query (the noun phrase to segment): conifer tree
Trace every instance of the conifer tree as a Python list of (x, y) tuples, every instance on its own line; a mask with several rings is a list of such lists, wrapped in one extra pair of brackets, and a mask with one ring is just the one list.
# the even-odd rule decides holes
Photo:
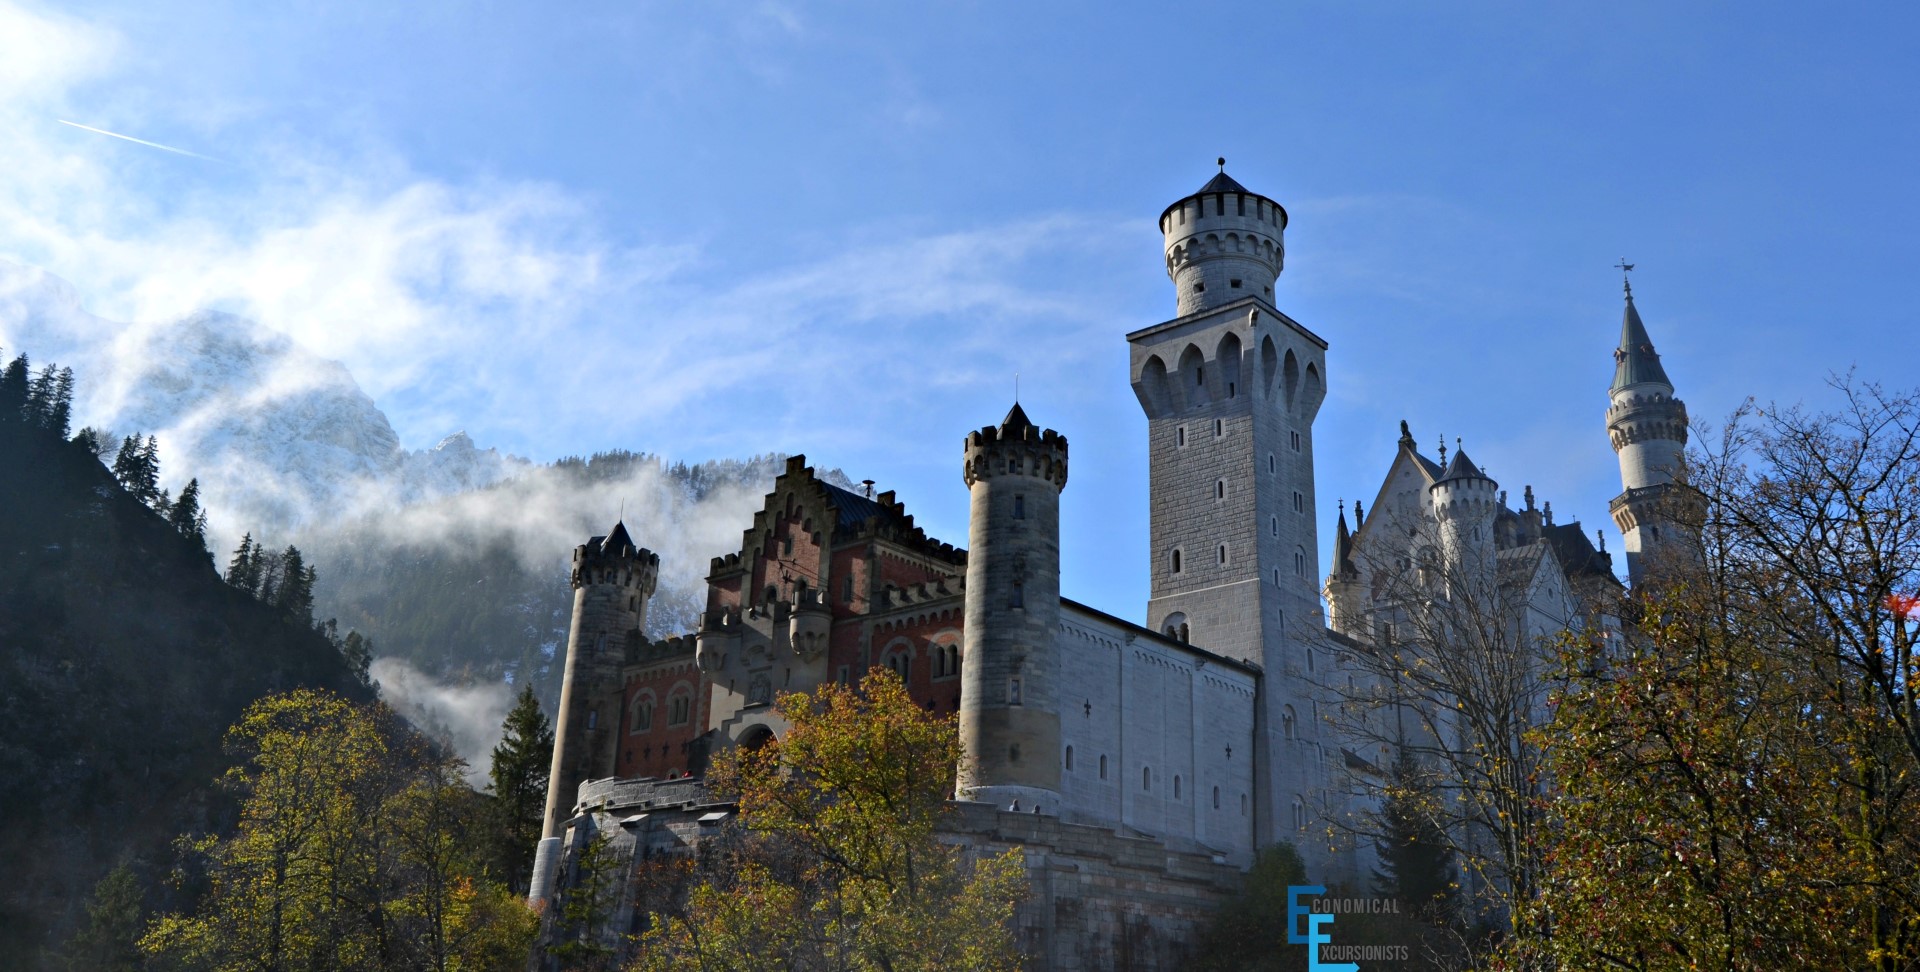
[(45, 428), (52, 410), (52, 404), (56, 394), (58, 375), (53, 365), (47, 364), (33, 378), (29, 387), (26, 414), (28, 424), (38, 427)]
[(316, 572), (304, 564), (303, 558), (297, 547), (290, 545), (280, 554), (280, 582), (270, 602), (294, 619), (310, 624), (312, 620), (312, 589), (316, 579)]
[(1410, 748), (1399, 745), (1380, 812), (1383, 834), (1376, 842), (1380, 866), (1375, 873), (1379, 893), (1400, 899), (1416, 917), (1444, 925), (1451, 919), (1453, 861), (1451, 847), (1444, 832), (1437, 824), (1429, 806), (1433, 795)]
[(75, 380), (71, 367), (61, 369), (56, 375), (43, 423), (43, 427), (59, 436), (63, 441), (69, 436)]
[(30, 364), (27, 354), (18, 354), (0, 374), (0, 422), (24, 421), (27, 416), (27, 408), (30, 396)]
[(87, 448), (96, 458), (104, 460), (110, 447), (113, 436), (110, 431), (89, 426), (81, 429), (74, 435), (73, 440)]
[(258, 576), (257, 550), (249, 532), (243, 535), (243, 539), (230, 560), (225, 577), (228, 584), (251, 594), (258, 589)]
[[(372, 640), (362, 635), (357, 631), (350, 631), (340, 643), (340, 651), (350, 670), (362, 685), (371, 685), (370, 667), (374, 649)], [(328, 625), (335, 624), (330, 618)]]
[(142, 501), (158, 511), (164, 511), (164, 494), (158, 485), (160, 464), (158, 454), (157, 436), (148, 434), (139, 455), (138, 475), (135, 492)]
[(183, 488), (179, 498), (171, 504), (168, 516), (170, 525), (183, 536), (193, 541), (204, 551), (206, 544), (206, 515), (199, 502), (199, 489), (196, 477)]
[(501, 742), (493, 749), (490, 774), (496, 820), (494, 835), (497, 842), (494, 855), (502, 877), (513, 890), (527, 891), (536, 843), (541, 836), (545, 799), (554, 741), (552, 730), (530, 685), (526, 685), (504, 722)]

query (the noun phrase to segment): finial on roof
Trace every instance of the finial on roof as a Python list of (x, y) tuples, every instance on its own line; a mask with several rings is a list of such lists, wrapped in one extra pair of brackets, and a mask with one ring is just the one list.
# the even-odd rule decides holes
[(1596, 528), (1596, 537), (1598, 541), (1598, 546), (1599, 552), (1606, 553), (1606, 541), (1603, 530)]
[(1364, 520), (1364, 515), (1361, 501), (1356, 500), (1354, 508), (1356, 524), (1356, 528), (1363, 524)]
[(1505, 489), (1499, 491), (1499, 503), (1502, 508), (1506, 507), (1508, 493)]
[(1438, 453), (1440, 464), (1444, 469), (1447, 459), (1447, 451), (1444, 440), (1444, 435), (1439, 436), (1438, 449)]
[(1223, 156), (1217, 158), (1217, 163), (1220, 169), (1221, 173), (1224, 173), (1225, 158)]
[(1623, 274), (1623, 288), (1627, 299), (1631, 300), (1631, 293), (1630, 280), (1627, 275), (1635, 268), (1633, 264), (1627, 263), (1623, 256), (1620, 263), (1615, 265), (1616, 269), (1620, 269)]
[(1015, 371), (1014, 378), (1014, 401), (1017, 406), (1019, 400), (1019, 373)]
[(1546, 525), (1553, 526), (1553, 516), (1551, 508), (1551, 502), (1547, 501), (1543, 505), (1542, 511)]
[(1525, 486), (1524, 493), (1525, 508), (1533, 511), (1535, 502), (1534, 494), (1531, 485), (1529, 484)]

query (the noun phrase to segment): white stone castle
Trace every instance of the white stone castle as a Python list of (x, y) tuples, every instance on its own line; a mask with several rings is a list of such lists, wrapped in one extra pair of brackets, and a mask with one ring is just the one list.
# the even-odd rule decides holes
[[(796, 457), (745, 531), (740, 551), (713, 559), (701, 630), (656, 642), (641, 635), (659, 561), (618, 527), (575, 551), (575, 597), (545, 829), (535, 870), (535, 899), (565, 894), (580, 847), (599, 837), (634, 862), (686, 853), (729, 814), (697, 785), (707, 757), (724, 747), (761, 745), (786, 731), (772, 697), (889, 666), (928, 710), (956, 717), (969, 760), (962, 767), (952, 836), (985, 848), (1025, 845), (1037, 895), (1020, 917), (1036, 968), (1101, 968), (1124, 948), (1134, 968), (1176, 967), (1181, 943), (1263, 845), (1292, 841), (1320, 883), (1366, 888), (1375, 868), (1371, 842), (1351, 835), (1386, 762), (1373, 737), (1345, 732), (1330, 693), (1353, 686), (1350, 657), (1408, 633), (1403, 576), (1477, 577), (1512, 596), (1500, 602), (1524, 640), (1600, 623), (1620, 590), (1610, 562), (1577, 523), (1558, 525), (1527, 488), (1521, 509), (1461, 450), (1423, 456), (1405, 430), (1369, 512), (1356, 502), (1352, 531), (1341, 510), (1332, 572), (1320, 574), (1313, 422), (1326, 395), (1328, 342), (1278, 309), (1274, 289), (1284, 263), (1285, 208), (1222, 172), (1159, 215), (1167, 269), (1177, 294), (1174, 318), (1130, 333), (1130, 380), (1149, 422), (1151, 592), (1144, 626), (1059, 596), (1059, 510), (1068, 480), (1067, 437), (1035, 426), (1017, 404), (1001, 423), (966, 435), (962, 473), (972, 496), (967, 550), (929, 539), (889, 492), (872, 498), (822, 481)], [(1635, 584), (1662, 544), (1682, 536), (1670, 517), (1687, 420), (1628, 294), (1606, 422), (1626, 489), (1612, 505)]]

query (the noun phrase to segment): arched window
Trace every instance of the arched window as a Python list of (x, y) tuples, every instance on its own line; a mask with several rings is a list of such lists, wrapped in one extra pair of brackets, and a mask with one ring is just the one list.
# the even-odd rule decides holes
[(1227, 553), (1228, 549), (1226, 544), (1222, 543), (1217, 546), (1217, 561), (1219, 565), (1226, 565), (1228, 561)]
[(1301, 799), (1296, 796), (1291, 803), (1293, 823), (1296, 830), (1304, 831), (1307, 826), (1307, 820), (1306, 809)]
[(1177, 801), (1180, 800), (1182, 793), (1182, 776), (1176, 775), (1173, 781), (1173, 799)]
[(680, 683), (674, 687), (668, 698), (668, 726), (673, 727), (687, 725), (691, 720), (693, 696), (693, 689), (685, 683)]
[(1214, 419), (1214, 438), (1224, 437), (1224, 423), (1222, 419)]
[(1103, 780), (1107, 779), (1107, 756), (1103, 754), (1099, 757), (1098, 768), (1098, 773), (1099, 779)]
[(652, 729), (656, 698), (652, 690), (644, 690), (636, 695), (630, 703), (629, 718), (629, 734), (649, 733)]
[(911, 671), (911, 657), (907, 649), (903, 647), (889, 652), (885, 657), (884, 664), (904, 682), (908, 681)]
[(1305, 560), (1304, 553), (1297, 549), (1294, 553), (1294, 560), (1295, 572), (1297, 576), (1305, 576)]
[(1291, 740), (1296, 738), (1296, 714), (1290, 705), (1283, 707), (1282, 718), (1284, 739)]
[(1224, 500), (1226, 496), (1226, 482), (1224, 478), (1216, 481), (1215, 496), (1216, 501)]
[(1212, 808), (1216, 810), (1220, 809), (1220, 790), (1218, 786), (1212, 787)]
[(1175, 547), (1170, 553), (1169, 561), (1170, 573), (1177, 574), (1181, 572), (1181, 550)]
[(1070, 745), (1065, 748), (1064, 757), (1064, 770), (1070, 773), (1074, 767), (1074, 748)]
[(1142, 787), (1143, 791), (1151, 791), (1151, 774), (1150, 767), (1143, 767), (1142, 772)]

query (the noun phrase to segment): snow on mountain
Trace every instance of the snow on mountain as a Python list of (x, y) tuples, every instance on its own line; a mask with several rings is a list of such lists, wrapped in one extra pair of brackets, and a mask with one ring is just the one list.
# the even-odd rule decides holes
[(489, 485), (528, 467), (527, 461), (478, 447), (461, 431), (428, 450), (405, 450), (386, 417), (340, 362), (318, 357), (259, 322), (219, 311), (203, 310), (175, 320), (129, 324), (87, 313), (74, 287), (42, 270), (0, 261), (0, 348), (75, 368), (77, 380), (76, 422), (122, 434), (158, 434), (165, 482), (176, 488), (189, 476), (199, 476), (219, 541), (249, 529), (291, 530), (312, 522)]

